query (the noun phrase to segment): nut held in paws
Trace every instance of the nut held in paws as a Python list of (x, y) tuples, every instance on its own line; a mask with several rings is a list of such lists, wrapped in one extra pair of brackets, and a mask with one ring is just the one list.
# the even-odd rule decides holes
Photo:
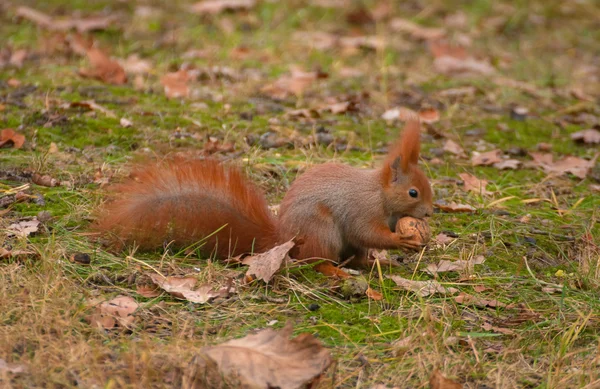
[(414, 234), (414, 239), (421, 242), (425, 244), (430, 240), (431, 236), (431, 230), (428, 224), (425, 220), (411, 217), (403, 217), (397, 221), (396, 228), (396, 233), (407, 234)]

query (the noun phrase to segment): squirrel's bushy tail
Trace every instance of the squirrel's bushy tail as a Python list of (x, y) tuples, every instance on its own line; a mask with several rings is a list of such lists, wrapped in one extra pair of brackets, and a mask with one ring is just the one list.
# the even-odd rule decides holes
[(225, 166), (214, 160), (203, 160), (189, 161), (175, 160), (146, 166), (133, 173), (129, 180), (112, 188), (116, 198), (105, 204), (93, 226), (94, 230), (101, 232), (118, 248), (126, 244), (136, 244), (142, 249), (156, 249), (169, 242), (181, 247), (205, 240), (201, 250), (209, 255), (216, 254), (220, 258), (237, 255), (241, 253), (266, 251), (277, 244), (276, 221), (269, 210), (264, 196), (258, 188), (246, 179), (239, 169), (232, 166)]

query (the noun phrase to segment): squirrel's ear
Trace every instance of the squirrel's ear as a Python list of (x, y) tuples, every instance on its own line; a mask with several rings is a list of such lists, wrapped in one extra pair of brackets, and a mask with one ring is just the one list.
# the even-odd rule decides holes
[(406, 172), (410, 164), (417, 164), (418, 162), (420, 151), (420, 124), (419, 120), (411, 120), (407, 122), (400, 141), (400, 154), (402, 157), (402, 170)]
[(409, 169), (409, 165), (418, 163), (420, 148), (420, 124), (419, 119), (410, 119), (407, 123), (400, 139), (396, 144), (391, 147), (387, 157), (385, 166), (384, 167), (387, 171), (386, 173), (393, 175), (393, 170), (400, 170), (393, 168), (393, 165), (399, 163), (402, 172), (407, 173)]
[(394, 183), (399, 181), (400, 176), (402, 173), (401, 167), (402, 157), (400, 156), (398, 157), (397, 157), (391, 162), (389, 166), (390, 172), (390, 183)]

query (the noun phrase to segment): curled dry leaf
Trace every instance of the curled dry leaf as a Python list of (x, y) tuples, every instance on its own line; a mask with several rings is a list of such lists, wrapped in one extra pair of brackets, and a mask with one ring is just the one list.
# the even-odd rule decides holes
[(491, 331), (496, 333), (500, 333), (506, 335), (514, 335), (515, 332), (513, 330), (506, 328), (499, 327), (495, 326), (488, 322), (484, 322), (482, 326), (482, 328), (486, 331)]
[(6, 147), (11, 146), (16, 149), (20, 149), (23, 145), (25, 141), (25, 136), (21, 134), (14, 131), (13, 129), (8, 128), (0, 131), (0, 147)]
[(168, 73), (164, 75), (161, 79), (161, 84), (163, 85), (165, 94), (167, 98), (184, 98), (189, 96), (190, 92), (189, 83), (192, 79), (192, 76), (185, 70), (183, 69), (176, 72)]
[(56, 19), (42, 12), (32, 8), (24, 6), (19, 6), (16, 11), (16, 15), (21, 18), (26, 19), (34, 23), (43, 28), (54, 31), (66, 31), (74, 29), (81, 33), (90, 31), (106, 29), (114, 23), (118, 18), (118, 16), (114, 15), (80, 18)]
[(451, 153), (460, 157), (466, 157), (466, 155), (464, 149), (457, 143), (449, 139), (444, 143), (443, 150)]
[(106, 83), (117, 85), (121, 85), (127, 83), (127, 76), (124, 70), (119, 63), (109, 58), (102, 50), (95, 48), (91, 48), (87, 50), (87, 56), (90, 62), (91, 68), (89, 69), (80, 69), (79, 74), (84, 77), (93, 78), (97, 79)]
[(119, 61), (121, 66), (125, 71), (127, 73), (138, 75), (143, 74), (147, 74), (151, 72), (153, 67), (150, 61), (142, 59), (136, 54), (132, 54), (127, 57), (127, 59)]
[(367, 297), (373, 300), (378, 301), (382, 300), (383, 299), (383, 295), (379, 292), (369, 287), (366, 291), (365, 293)]
[(487, 191), (485, 187), (489, 184), (487, 180), (479, 179), (471, 174), (467, 173), (462, 173), (458, 175), (463, 179), (464, 185), (463, 189), (468, 192), (471, 192), (482, 195), (490, 195), (494, 192)]
[(396, 18), (391, 20), (390, 25), (391, 29), (398, 32), (403, 32), (407, 33), (412, 37), (416, 39), (425, 40), (434, 40), (442, 38), (446, 33), (444, 29), (438, 28), (430, 28), (421, 26), (411, 21), (404, 19), (400, 18)]
[(175, 297), (195, 303), (202, 304), (209, 302), (213, 298), (221, 296), (224, 292), (229, 293), (229, 287), (227, 291), (214, 291), (211, 285), (205, 284), (201, 285), (197, 289), (193, 289), (197, 283), (197, 279), (190, 277), (176, 277), (172, 276), (164, 277), (158, 274), (151, 274), (150, 277), (155, 284), (165, 291)]
[(514, 169), (512, 170), (518, 169), (518, 168), (521, 163), (519, 160), (513, 159), (506, 159), (499, 162), (493, 164), (494, 167), (500, 170), (501, 170)]
[(194, 4), (190, 7), (191, 11), (197, 14), (204, 15), (215, 15), (227, 11), (236, 11), (249, 10), (257, 4), (256, 0), (205, 0)]
[(576, 141), (585, 143), (590, 144), (596, 144), (600, 143), (600, 131), (596, 129), (588, 129), (580, 131), (571, 134), (571, 139)]
[(108, 109), (96, 103), (92, 99), (87, 101), (73, 102), (62, 104), (61, 108), (65, 109), (72, 108), (83, 108), (94, 111), (100, 112), (111, 118), (116, 118), (115, 113)]
[(319, 75), (315, 72), (304, 72), (300, 70), (293, 70), (290, 75), (284, 75), (274, 82), (265, 86), (261, 90), (261, 92), (266, 94), (275, 99), (285, 99), (292, 95), (298, 96), (303, 95), (305, 90), (307, 89), (318, 79)]
[(36, 219), (32, 219), (34, 220), (22, 221), (9, 225), (7, 229), (8, 236), (26, 237), (38, 231), (39, 227), (41, 223)]
[(589, 161), (579, 157), (572, 156), (568, 156), (560, 160), (554, 162), (552, 154), (548, 153), (529, 152), (533, 159), (532, 166), (541, 167), (546, 173), (553, 174), (563, 174), (570, 173), (583, 180), (594, 166), (596, 159), (600, 156), (600, 152), (596, 154), (593, 159)]
[(460, 260), (454, 261), (442, 260), (437, 264), (430, 264), (426, 267), (425, 271), (433, 275), (444, 272), (458, 272), (463, 271), (467, 269), (472, 269), (475, 265), (482, 264), (485, 260), (484, 256), (479, 255), (471, 260)]
[(450, 243), (454, 241), (456, 239), (454, 238), (449, 236), (444, 233), (439, 233), (434, 239), (435, 243), (439, 244), (440, 245), (445, 245)]
[(136, 288), (136, 292), (142, 296), (148, 298), (153, 298), (158, 296), (162, 293), (159, 288), (155, 286), (143, 285), (138, 285)]
[(494, 308), (512, 308), (514, 305), (508, 305), (497, 300), (490, 300), (479, 297), (463, 292), (462, 291), (459, 295), (454, 298), (457, 303), (465, 305), (471, 305), (483, 308), (487, 307)]
[(463, 385), (458, 383), (453, 380), (446, 378), (437, 368), (432, 374), (429, 381), (430, 387), (432, 389), (462, 389)]
[(450, 287), (444, 287), (439, 283), (435, 281), (419, 281), (409, 280), (396, 275), (392, 275), (388, 277), (393, 280), (397, 285), (403, 289), (413, 292), (420, 296), (425, 297), (436, 293), (443, 294), (453, 294), (458, 292), (458, 289)]
[(17, 374), (26, 372), (27, 369), (25, 365), (6, 362), (4, 359), (0, 358), (0, 373), (5, 372), (14, 373), (12, 374)]
[(32, 251), (22, 250), (9, 250), (5, 248), (1, 247), (0, 248), (0, 259), (5, 258), (13, 258), (22, 256), (26, 256), (35, 255), (36, 253)]
[(182, 387), (186, 389), (199, 389), (209, 387), (231, 387), (297, 389), (305, 387), (311, 387), (312, 382), (316, 379), (328, 368), (332, 361), (331, 355), (312, 334), (305, 333), (291, 339), (293, 328), (290, 322), (280, 331), (269, 328), (243, 338), (231, 340), (219, 345), (202, 348), (190, 363), (185, 372)]
[(245, 276), (250, 279), (254, 278), (261, 279), (266, 282), (269, 282), (275, 273), (279, 271), (288, 258), (288, 253), (294, 245), (294, 241), (290, 240), (269, 250), (269, 251), (251, 256), (244, 259), (242, 263), (249, 266)]
[(455, 202), (452, 202), (447, 204), (435, 203), (434, 206), (443, 211), (451, 213), (471, 213), (476, 212), (476, 208), (470, 205), (466, 204), (459, 204)]
[(502, 151), (498, 149), (490, 151), (484, 153), (474, 152), (471, 161), (474, 166), (488, 166), (502, 161), (501, 157)]
[(51, 187), (55, 187), (60, 185), (60, 182), (56, 179), (52, 177), (49, 175), (41, 175), (35, 172), (32, 176), (32, 182), (38, 185), (42, 186)]
[(92, 326), (106, 329), (114, 328), (118, 323), (120, 327), (129, 328), (136, 318), (132, 314), (136, 311), (139, 305), (134, 299), (128, 296), (119, 296), (111, 300), (103, 302), (96, 306), (95, 312), (87, 318)]

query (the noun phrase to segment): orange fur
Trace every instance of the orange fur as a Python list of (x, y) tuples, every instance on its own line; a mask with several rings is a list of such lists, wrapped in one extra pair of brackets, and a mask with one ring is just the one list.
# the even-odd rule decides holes
[(276, 222), (271, 215), (264, 197), (256, 187), (247, 181), (239, 170), (231, 166), (225, 166), (213, 160), (173, 161), (147, 166), (131, 174), (134, 178), (113, 188), (116, 198), (106, 204), (94, 229), (110, 235), (113, 244), (119, 247), (124, 243), (134, 243), (143, 249), (156, 248), (171, 241), (180, 246), (190, 245), (210, 236), (202, 247), (203, 251), (209, 254), (215, 253), (220, 257), (253, 251), (261, 252), (271, 248), (277, 242)]

